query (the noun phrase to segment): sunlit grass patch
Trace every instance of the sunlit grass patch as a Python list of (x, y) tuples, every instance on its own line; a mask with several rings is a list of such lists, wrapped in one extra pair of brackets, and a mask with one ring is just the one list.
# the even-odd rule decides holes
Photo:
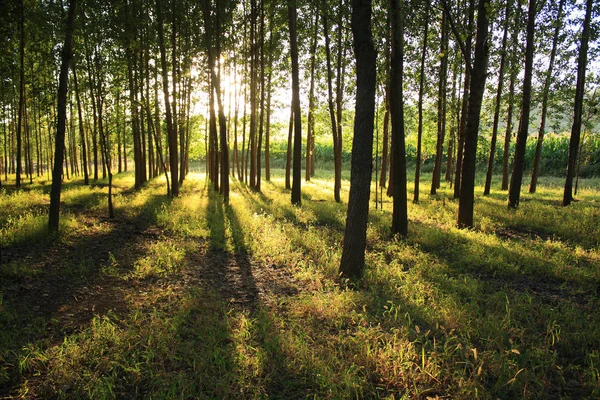
[(165, 238), (161, 238), (156, 242), (149, 244), (145, 256), (137, 260), (134, 265), (133, 275), (137, 278), (154, 278), (163, 277), (173, 273), (179, 272), (185, 265), (185, 250), (179, 245), (173, 241)]

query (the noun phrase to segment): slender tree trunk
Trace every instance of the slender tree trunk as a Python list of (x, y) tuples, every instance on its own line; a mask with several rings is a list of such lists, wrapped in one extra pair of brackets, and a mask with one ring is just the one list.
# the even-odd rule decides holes
[(58, 121), (55, 145), (55, 153), (49, 211), (49, 231), (54, 232), (58, 231), (59, 224), (60, 202), (62, 181), (61, 178), (65, 135), (66, 121), (66, 107), (69, 66), (71, 66), (73, 33), (75, 16), (76, 0), (70, 0), (66, 26), (65, 42), (62, 51), (62, 58), (59, 78), (58, 97)]
[(337, 136), (337, 144), (334, 148), (334, 165), (335, 169), (334, 176), (334, 192), (336, 199), (340, 199), (342, 164), (342, 130), (343, 96), (344, 86), (345, 64), (343, 61), (345, 57), (345, 51), (346, 49), (342, 39), (344, 34), (343, 21), (343, 14), (344, 4), (343, 0), (339, 0), (338, 27), (337, 45), (338, 49), (336, 79), (336, 100)]
[(506, 123), (506, 128), (503, 155), (503, 170), (501, 188), (504, 191), (508, 190), (509, 180), (509, 172), (510, 144), (512, 136), (513, 122), (513, 117), (515, 90), (516, 81), (519, 70), (518, 66), (519, 62), (515, 58), (519, 44), (519, 37), (521, 13), (521, 7), (516, 7), (514, 29), (512, 33), (512, 43), (511, 72), (510, 76), (509, 87)]
[(568, 206), (574, 200), (572, 191), (573, 179), (575, 173), (577, 162), (580, 139), (582, 120), (583, 99), (585, 90), (585, 79), (588, 57), (588, 43), (590, 36), (590, 23), (592, 12), (593, 0), (586, 0), (586, 11), (581, 39), (581, 43), (579, 49), (576, 90), (574, 106), (574, 116), (571, 134), (567, 171), (563, 199), (563, 206)]
[(490, 192), (493, 173), (494, 160), (496, 148), (501, 100), (504, 86), (504, 69), (506, 57), (506, 52), (507, 40), (510, 17), (510, 11), (512, 7), (512, 0), (507, 0), (505, 12), (504, 30), (503, 35), (501, 49), (501, 53), (497, 92), (495, 102), (495, 108), (494, 112), (492, 133), (486, 178), (483, 195), (489, 195)]
[(257, 146), (257, 170), (256, 191), (261, 191), (261, 180), (262, 164), (261, 160), (262, 156), (262, 143), (264, 131), (264, 118), (265, 96), (265, 52), (264, 45), (265, 39), (264, 2), (260, 2), (260, 53), (260, 79), (259, 120), (258, 145)]
[(257, 71), (257, 39), (256, 41), (257, 9), (256, 0), (251, 0), (251, 14), (250, 19), (251, 23), (250, 30), (250, 106), (250, 130), (249, 134), (250, 150), (250, 168), (249, 185), (251, 189), (256, 189), (257, 163), (257, 131), (257, 123), (256, 119), (257, 109), (257, 81), (256, 77)]
[[(82, 149), (84, 180), (85, 185), (89, 184), (88, 164), (87, 159), (86, 145), (84, 125), (80, 96), (76, 71), (76, 68), (73, 68), (73, 80), (76, 98), (77, 103), (79, 126), (80, 138)], [(120, 162), (119, 164), (119, 173), (120, 171)], [(118, 112), (117, 114), (117, 120), (118, 118)]]
[(286, 170), (285, 183), (286, 189), (291, 189), (291, 176), (292, 154), (293, 137), (294, 117), (294, 103), (292, 98), (290, 109), (290, 116), (288, 130), (287, 152), (286, 155)]
[(171, 106), (169, 96), (167, 63), (164, 39), (163, 19), (161, 7), (161, 0), (156, 0), (159, 45), (161, 56), (162, 78), (167, 125), (168, 137), (169, 159), (171, 178), (171, 194), (173, 197), (177, 197), (179, 193), (178, 182), (178, 166), (177, 143), (177, 133), (174, 127), (171, 111)]
[[(424, 29), (423, 44), (421, 54), (421, 60), (419, 82), (418, 105), (418, 116), (417, 139), (417, 149), (414, 188), (413, 202), (418, 204), (419, 198), (420, 177), (422, 160), (422, 144), (423, 122), (423, 96), (425, 80), (425, 63), (427, 51), (428, 32), (429, 24), (429, 4), (428, 0), (425, 4), (425, 18)], [(386, 122), (384, 117), (384, 119), (384, 125)]]
[(331, 122), (332, 133), (333, 137), (334, 165), (334, 196), (336, 203), (341, 201), (339, 188), (337, 184), (338, 181), (337, 176), (338, 171), (337, 164), (337, 157), (338, 153), (337, 148), (339, 142), (338, 137), (337, 119), (335, 114), (333, 94), (333, 73), (331, 65), (331, 60), (328, 19), (327, 12), (323, 11), (323, 27), (325, 39), (326, 62), (327, 68), (328, 101), (328, 105)]
[(310, 81), (308, 115), (307, 119), (308, 123), (307, 132), (306, 155), (305, 168), (305, 179), (308, 183), (311, 177), (312, 165), (311, 166), (312, 158), (312, 152), (314, 137), (314, 122), (315, 92), (314, 94), (315, 86), (315, 76), (316, 54), (318, 34), (319, 7), (315, 7), (314, 35), (311, 43), (310, 54)]
[(298, 48), (297, 41), (296, 20), (297, 16), (295, 0), (288, 0), (288, 15), (290, 38), (290, 48), (292, 80), (292, 104), (294, 120), (293, 167), (291, 202), (296, 205), (301, 205), (301, 149), (302, 143), (301, 118), (299, 82)]
[(534, 39), (536, 7), (536, 0), (529, 0), (529, 5), (527, 29), (527, 42), (525, 52), (525, 63), (523, 87), (523, 95), (521, 105), (521, 116), (518, 131), (510, 185), (508, 204), (510, 208), (516, 208), (519, 204), (522, 181), (524, 169), (526, 144), (528, 133), (531, 102), (531, 98), (533, 67)]
[(25, 41), (24, 24), (24, 0), (21, 0), (19, 10), (20, 48), (19, 52), (20, 64), (19, 100), (17, 121), (16, 142), (16, 182), (15, 186), (20, 189), (21, 185), (22, 161), (22, 156), (21, 152), (22, 148), (22, 131), (25, 95), (25, 81), (24, 72), (25, 68), (24, 63)]
[(560, 30), (562, 27), (562, 13), (565, 0), (559, 0), (558, 13), (555, 22), (555, 29), (552, 41), (552, 46), (548, 68), (546, 72), (545, 82), (542, 93), (542, 102), (540, 123), (533, 166), (531, 181), (529, 189), (529, 193), (536, 193), (537, 182), (539, 171), (539, 167), (545, 131), (545, 127), (548, 104), (549, 92), (552, 79), (553, 68), (556, 55), (557, 46)]
[(353, 0), (351, 25), (354, 39), (354, 48), (356, 64), (357, 87), (351, 172), (351, 181), (343, 248), (339, 272), (343, 278), (353, 279), (361, 276), (364, 266), (366, 242), (366, 235), (369, 209), (370, 185), (372, 170), (372, 157), (376, 80), (376, 54), (370, 27), (371, 13), (371, 0)]
[(451, 108), (451, 121), (448, 141), (447, 150), (447, 155), (445, 176), (445, 180), (450, 183), (450, 187), (452, 187), (453, 179), (453, 168), (454, 162), (453, 162), (456, 137), (455, 131), (457, 126), (459, 125), (459, 115), (458, 111), (456, 91), (458, 71), (458, 63), (455, 58), (453, 70)]
[(441, 56), (440, 65), (440, 71), (438, 91), (438, 112), (437, 131), (436, 154), (430, 192), (433, 195), (437, 194), (437, 190), (440, 186), (442, 165), (443, 149), (443, 145), (445, 140), (446, 120), (446, 103), (447, 83), (448, 49), (447, 16), (442, 12), (441, 31), (441, 44), (440, 52)]
[(479, 127), (481, 107), (484, 93), (487, 70), (489, 47), (489, 24), (487, 12), (490, 5), (489, 0), (480, 0), (478, 7), (476, 40), (474, 61), (472, 69), (472, 78), (470, 83), (468, 111), (466, 115), (467, 119), (464, 137), (465, 141), (462, 167), (461, 172), (460, 189), (457, 224), (459, 228), (468, 228), (473, 227), (474, 194), (477, 143)]
[(403, 81), (404, 39), (404, 16), (400, 0), (390, 0), (391, 30), (391, 76), (390, 105), (392, 129), (392, 159), (393, 181), (391, 186), (393, 194), (392, 233), (406, 236), (408, 232), (407, 189), (404, 118)]
[[(465, 134), (468, 116), (469, 103), (470, 99), (471, 75), (470, 71), (471, 65), (471, 47), (472, 37), (469, 33), (465, 45), (465, 52), (464, 57), (465, 69), (463, 89), (463, 95), (461, 109), (460, 125), (457, 143), (457, 151), (454, 188), (454, 198), (458, 199), (460, 194), (461, 186), (463, 158), (465, 139)], [(473, 32), (473, 26), (475, 6), (475, 0), (470, 0), (469, 3), (468, 28), (468, 32)]]

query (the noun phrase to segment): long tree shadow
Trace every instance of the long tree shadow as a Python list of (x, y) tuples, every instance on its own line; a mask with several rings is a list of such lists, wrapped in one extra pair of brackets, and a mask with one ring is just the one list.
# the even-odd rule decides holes
[[(153, 227), (156, 223), (156, 211), (170, 200), (163, 196), (147, 196), (142, 206), (136, 210), (131, 217), (120, 215), (113, 219), (96, 220), (102, 229), (78, 230), (78, 235), (65, 233), (54, 240), (48, 240), (43, 236), (33, 236), (31, 241), (14, 243), (3, 249), (3, 266), (0, 277), (0, 289), (4, 306), (0, 309), (0, 321), (3, 325), (0, 329), (0, 358), (7, 357), (8, 365), (16, 365), (25, 345), (47, 339), (46, 345), (62, 342), (63, 338), (86, 327), (95, 315), (102, 315), (108, 311), (127, 312), (127, 306), (122, 293), (111, 281), (117, 278), (106, 271), (112, 268), (121, 268), (120, 274), (124, 274), (132, 268), (135, 254), (142, 258), (145, 253), (143, 243), (147, 240), (155, 240), (159, 234)], [(17, 368), (9, 368), (5, 373), (5, 379), (0, 379), (0, 394), (9, 394), (21, 378)]]

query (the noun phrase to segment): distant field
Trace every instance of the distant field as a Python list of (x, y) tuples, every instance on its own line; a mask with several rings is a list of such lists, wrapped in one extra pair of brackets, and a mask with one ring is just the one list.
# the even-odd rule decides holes
[(0, 398), (237, 398), (241, 399), (454, 398), (599, 398), (600, 386), (600, 179), (581, 179), (577, 203), (561, 208), (563, 178), (540, 178), (536, 195), (529, 195), (525, 186), (518, 210), (507, 209), (507, 193), (493, 188), (490, 197), (481, 196), (483, 187), (476, 187), (474, 230), (455, 229), (457, 206), (444, 182), (437, 197), (428, 196), (430, 183), (425, 176), (419, 204), (409, 203), (409, 235), (404, 241), (390, 236), (391, 199), (384, 196), (383, 210), (375, 208), (373, 188), (368, 238), (366, 275), (356, 290), (339, 288), (337, 277), (345, 219), (348, 181), (343, 183), (343, 203), (334, 203), (331, 172), (321, 172), (309, 183), (302, 182), (302, 207), (293, 207), (280, 169), (271, 182), (264, 182), (260, 194), (233, 179), (230, 205), (225, 205), (201, 173), (192, 173), (185, 181), (179, 199), (166, 198), (163, 178), (154, 180), (139, 192), (133, 191), (133, 174), (116, 175), (115, 219), (107, 218), (105, 181), (86, 188), (81, 181), (66, 182), (62, 197), (61, 233), (55, 238), (46, 234), (49, 185), (38, 182), (18, 192), (6, 187), (0, 190)]

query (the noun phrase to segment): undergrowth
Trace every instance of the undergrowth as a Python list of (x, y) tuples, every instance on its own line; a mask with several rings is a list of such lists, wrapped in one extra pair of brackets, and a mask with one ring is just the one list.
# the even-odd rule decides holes
[[(116, 176), (115, 222), (105, 218), (106, 187), (71, 184), (62, 195), (65, 204), (60, 237), (49, 239), (45, 233), (48, 188), (41, 184), (25, 191), (0, 194), (1, 245), (8, 250), (32, 256), (2, 264), (0, 271), (0, 395), (19, 397), (98, 398), (427, 398), (596, 398), (600, 396), (600, 320), (598, 294), (600, 279), (598, 181), (582, 181), (577, 204), (562, 208), (560, 181), (541, 177), (537, 195), (523, 194), (519, 209), (511, 211), (506, 208), (506, 193), (494, 189), (489, 197), (476, 196), (475, 228), (461, 231), (455, 227), (457, 204), (444, 184), (434, 197), (422, 192), (419, 204), (409, 203), (409, 235), (405, 240), (390, 235), (391, 201), (386, 196), (382, 209), (371, 208), (367, 239), (367, 262), (364, 279), (353, 291), (339, 287), (338, 276), (349, 182), (343, 181), (342, 203), (334, 203), (331, 177), (323, 174), (303, 185), (302, 207), (292, 206), (282, 176), (276, 174), (258, 194), (234, 179), (229, 205), (224, 203), (202, 174), (189, 174), (177, 199), (166, 199), (162, 177), (151, 182), (139, 192), (132, 191), (132, 174)], [(94, 313), (73, 331), (46, 333), (60, 315), (60, 308), (50, 315), (22, 314), (16, 301), (22, 288), (52, 275), (69, 282), (82, 279), (90, 284), (107, 278), (122, 294), (107, 311)], [(85, 267), (57, 267), (40, 261), (44, 253), (33, 250), (39, 246), (51, 250), (58, 246), (85, 256)], [(264, 291), (263, 271), (285, 271), (288, 282), (265, 281), (269, 284), (293, 284), (297, 291)], [(233, 298), (226, 286), (242, 276), (244, 288), (260, 294), (245, 301)], [(132, 224), (128, 234), (143, 238), (137, 243), (128, 243), (118, 224)], [(103, 247), (94, 247), (94, 240), (111, 240)]]

